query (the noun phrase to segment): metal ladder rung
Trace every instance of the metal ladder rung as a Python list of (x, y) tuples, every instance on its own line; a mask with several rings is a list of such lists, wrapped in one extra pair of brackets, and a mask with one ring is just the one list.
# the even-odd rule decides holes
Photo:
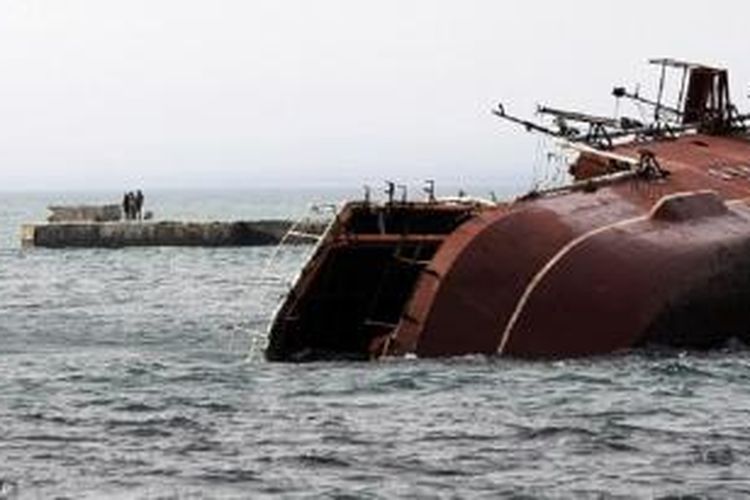
[(398, 262), (403, 263), (408, 265), (421, 266), (426, 266), (430, 264), (432, 260), (425, 260), (410, 258), (399, 256), (394, 256), (394, 259)]
[(365, 319), (362, 323), (366, 326), (371, 326), (389, 328), (394, 329), (399, 325), (396, 323), (381, 321), (368, 319)]
[(322, 234), (317, 234), (293, 230), (291, 230), (286, 233), (286, 236), (292, 236), (309, 239), (318, 240), (322, 237)]

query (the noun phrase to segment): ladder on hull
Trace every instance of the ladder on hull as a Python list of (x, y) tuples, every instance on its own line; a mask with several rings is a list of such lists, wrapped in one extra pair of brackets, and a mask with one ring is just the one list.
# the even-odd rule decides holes
[[(280, 288), (272, 291), (276, 296), (277, 303), (267, 321), (266, 332), (264, 336), (253, 335), (251, 331), (250, 346), (248, 358), (253, 358), (259, 353), (265, 350), (271, 326), (286, 298), (299, 278), (304, 268), (319, 249), (330, 233), (336, 222), (339, 210), (338, 206), (334, 204), (311, 205), (308, 213), (294, 221), (267, 258), (259, 277), (259, 293), (268, 292), (269, 287)], [(298, 261), (297, 272), (291, 275), (283, 270), (280, 264), (286, 251), (306, 247), (304, 252), (293, 258)], [(323, 230), (319, 233), (310, 232), (309, 228), (315, 226), (313, 216), (325, 219)]]

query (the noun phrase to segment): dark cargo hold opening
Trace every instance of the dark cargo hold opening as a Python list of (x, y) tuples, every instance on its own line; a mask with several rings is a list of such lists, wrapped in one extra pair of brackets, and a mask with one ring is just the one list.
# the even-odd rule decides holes
[(325, 359), (366, 359), (370, 357), (369, 346), (374, 338), (387, 334), (395, 328), (420, 274), (439, 248), (444, 238), (474, 214), (473, 206), (465, 204), (416, 203), (376, 205), (357, 203), (345, 207), (327, 239), (305, 269), (299, 283), (289, 294), (273, 323), (266, 355), (269, 360), (286, 361), (307, 361)]

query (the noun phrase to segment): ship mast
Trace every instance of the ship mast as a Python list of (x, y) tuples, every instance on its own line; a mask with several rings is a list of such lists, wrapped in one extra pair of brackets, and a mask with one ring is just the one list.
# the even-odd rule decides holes
[[(605, 151), (613, 148), (615, 141), (622, 139), (635, 140), (646, 140), (672, 136), (692, 131), (697, 131), (714, 134), (728, 134), (746, 131), (750, 114), (740, 115), (730, 99), (727, 69), (723, 69), (669, 58), (651, 59), (649, 62), (660, 67), (660, 75), (656, 100), (641, 96), (639, 91), (630, 92), (624, 87), (615, 87), (612, 93), (616, 99), (625, 98), (654, 108), (654, 122), (645, 124), (631, 118), (623, 117), (618, 119), (599, 116), (587, 113), (542, 106), (538, 108), (538, 113), (554, 117), (555, 126), (551, 127), (514, 116), (506, 112), (505, 107), (501, 104), (491, 112), (500, 118), (522, 126), (528, 131), (541, 133), (548, 136)], [(681, 72), (677, 103), (673, 105), (664, 103), (669, 69)], [(587, 126), (588, 130), (584, 134), (572, 123)], [(673, 119), (666, 119), (667, 114), (672, 115)]]

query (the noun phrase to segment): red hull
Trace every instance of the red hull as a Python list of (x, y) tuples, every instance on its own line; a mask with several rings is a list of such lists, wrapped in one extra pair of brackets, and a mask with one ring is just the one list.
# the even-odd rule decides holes
[[(364, 358), (411, 354), (423, 357), (481, 354), (534, 358), (594, 355), (655, 343), (695, 348), (714, 347), (730, 337), (750, 339), (750, 179), (750, 143), (742, 134), (711, 135), (688, 133), (678, 138), (618, 145), (603, 156), (585, 152), (571, 170), (582, 182), (564, 189), (525, 197), (507, 205), (489, 207), (436, 202), (419, 204), (349, 205), (295, 287), (272, 325), (268, 358), (280, 360), (302, 359), (341, 354)], [(657, 158), (660, 171), (611, 172), (611, 158), (641, 159)], [(400, 224), (396, 230), (356, 221), (373, 219), (388, 222), (398, 213)], [(420, 226), (416, 219), (427, 214), (445, 219), (439, 227)], [(346, 320), (328, 317), (337, 313), (346, 316)], [(401, 258), (394, 272), (392, 258)], [(381, 253), (366, 249), (377, 245)], [(348, 251), (359, 254), (347, 260)]]

